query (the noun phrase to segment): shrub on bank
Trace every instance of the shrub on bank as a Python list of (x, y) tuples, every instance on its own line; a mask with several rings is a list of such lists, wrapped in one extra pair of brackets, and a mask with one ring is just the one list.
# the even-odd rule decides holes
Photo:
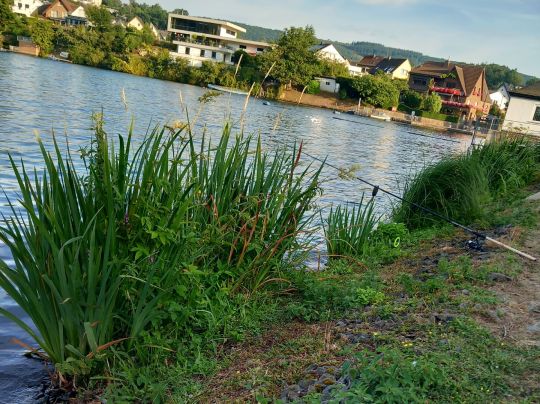
[(396, 222), (404, 222), (409, 228), (426, 227), (440, 220), (436, 217), (414, 206), (411, 202), (433, 210), (449, 218), (466, 223), (470, 223), (482, 217), (485, 205), (493, 196), (506, 194), (527, 184), (533, 179), (539, 161), (536, 146), (523, 138), (514, 138), (487, 144), (467, 155), (448, 157), (434, 164), (428, 166), (405, 182), (403, 197), (406, 201), (400, 204), (394, 209), (393, 218)]
[(210, 325), (216, 331), (225, 325), (216, 320), (238, 292), (252, 293), (273, 283), (282, 281), (283, 268), (291, 267), (301, 245), (296, 236), (308, 226), (311, 217), (307, 213), (318, 190), (318, 178), (321, 168), (299, 167), (301, 152), (298, 148), (267, 153), (251, 137), (233, 136), (227, 125), (218, 144), (212, 145), (203, 138), (197, 147), (189, 130), (156, 129), (136, 148), (131, 133), (111, 143), (98, 119), (92, 144), (83, 154), (86, 169), (80, 172), (75, 169), (73, 156), (62, 152), (56, 140), (51, 154), (40, 144), (45, 169), (42, 174), (29, 172), (23, 163), (11, 162), (21, 192), (21, 208), (11, 200), (12, 215), (0, 229), (0, 240), (9, 247), (16, 265), (12, 268), (0, 261), (0, 285), (28, 315), (37, 328), (36, 332), (14, 315), (2, 309), (0, 313), (9, 317), (29, 333), (61, 373), (71, 375), (97, 373), (95, 359), (114, 346), (120, 351), (130, 351), (141, 333), (163, 335), (171, 328), (181, 339), (203, 333)]
[[(463, 221), (468, 223), (480, 217), (483, 211), (482, 205), (489, 200), (488, 180), (485, 172), (477, 161), (467, 156), (450, 156), (436, 163), (428, 166), (416, 174), (405, 183), (403, 191), (403, 198), (407, 201), (428, 208), (454, 220)], [(437, 222), (437, 218), (404, 201), (393, 212), (394, 221), (404, 223), (410, 228), (425, 227)]]

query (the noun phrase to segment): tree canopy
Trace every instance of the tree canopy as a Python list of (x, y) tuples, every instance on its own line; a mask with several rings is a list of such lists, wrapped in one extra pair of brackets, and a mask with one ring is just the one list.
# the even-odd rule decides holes
[(267, 70), (274, 65), (271, 75), (284, 84), (299, 85), (304, 86), (308, 84), (314, 75), (318, 73), (319, 69), (319, 61), (316, 56), (310, 49), (316, 42), (315, 32), (312, 26), (307, 26), (303, 28), (292, 27), (285, 30), (283, 34), (278, 41), (277, 46), (261, 55), (263, 69)]

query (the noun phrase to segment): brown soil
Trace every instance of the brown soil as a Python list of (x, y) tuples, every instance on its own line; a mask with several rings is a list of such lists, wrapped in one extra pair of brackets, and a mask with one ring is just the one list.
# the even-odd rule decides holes
[(335, 110), (346, 111), (355, 109), (357, 105), (357, 101), (347, 99), (345, 100), (339, 100), (335, 95), (328, 93), (321, 93), (317, 95), (303, 94), (299, 91), (292, 89), (290, 90), (286, 90), (280, 100), (281, 101), (297, 104), (310, 106), (331, 109)]
[[(499, 303), (497, 309), (500, 316), (481, 316), (477, 318), (478, 322), (491, 330), (494, 335), (510, 340), (517, 345), (526, 346), (540, 346), (540, 261), (533, 262), (524, 259), (523, 272), (516, 276), (512, 282), (502, 283), (497, 283), (487, 289), (498, 296)], [(519, 243), (526, 252), (540, 259), (540, 229), (536, 228), (528, 233)], [(540, 211), (540, 202), (530, 202), (535, 203)]]
[(280, 380), (284, 383), (294, 383), (309, 365), (323, 361), (325, 365), (340, 366), (345, 358), (338, 355), (339, 343), (333, 335), (334, 322), (307, 324), (300, 322), (294, 322), (276, 327), (260, 336), (245, 343), (225, 348), (222, 354), (223, 359), (229, 362), (217, 374), (205, 383), (209, 387), (205, 389), (204, 395), (196, 398), (197, 402), (204, 403), (215, 403), (230, 402), (235, 403), (256, 402), (257, 395), (270, 396), (279, 396), (280, 391), (284, 386), (276, 385), (275, 381)]

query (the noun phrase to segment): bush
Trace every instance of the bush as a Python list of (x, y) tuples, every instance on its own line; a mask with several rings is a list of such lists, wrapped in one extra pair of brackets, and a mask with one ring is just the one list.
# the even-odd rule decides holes
[(402, 102), (408, 107), (414, 110), (419, 109), (422, 104), (424, 98), (423, 95), (415, 91), (411, 90), (407, 90), (402, 93), (401, 98)]
[(495, 194), (504, 194), (524, 186), (534, 179), (534, 174), (537, 167), (537, 163), (534, 144), (522, 138), (519, 137), (514, 139), (507, 139), (497, 142), (489, 143), (480, 148), (473, 151), (471, 158), (478, 160), (479, 164), (483, 167), (486, 173), (490, 190)]
[(357, 92), (363, 103), (366, 103), (373, 106), (387, 109), (398, 105), (400, 91), (390, 78), (383, 74), (381, 75), (367, 75), (353, 78), (352, 82), (352, 86)]
[[(506, 194), (531, 182), (538, 167), (539, 160), (538, 147), (520, 137), (487, 144), (468, 155), (456, 157), (448, 157), (437, 163), (428, 166), (407, 181), (404, 188), (403, 196), (406, 201), (429, 208), (452, 219), (469, 223), (483, 215), (483, 205), (495, 195)], [(393, 219), (398, 222), (403, 222), (410, 228), (428, 226), (439, 219), (404, 201), (394, 209)]]
[(435, 93), (431, 93), (424, 98), (422, 104), (422, 109), (428, 112), (435, 113), (439, 113), (442, 107), (442, 101), (441, 97), (437, 94)]
[(306, 93), (311, 94), (319, 94), (320, 92), (320, 82), (317, 80), (311, 80), (308, 84), (306, 89)]
[(296, 236), (309, 224), (310, 216), (305, 216), (317, 193), (320, 169), (299, 168), (300, 150), (279, 150), (271, 155), (263, 152), (259, 141), (254, 145), (251, 137), (232, 137), (229, 126), (225, 127), (220, 142), (213, 146), (203, 138), (197, 149), (190, 133), (156, 128), (135, 150), (131, 132), (125, 137), (120, 136), (117, 144), (110, 143), (98, 118), (92, 145), (82, 153), (86, 169), (80, 172), (75, 169), (73, 156), (63, 154), (55, 141), (52, 155), (40, 143), (45, 169), (42, 175), (29, 173), (22, 162), (20, 168), (12, 158), (11, 163), (21, 191), (22, 211), (12, 202), (13, 215), (0, 230), (0, 240), (9, 247), (15, 263), (15, 269), (0, 260), (0, 285), (28, 315), (37, 328), (37, 333), (12, 314), (1, 308), (0, 313), (14, 321), (34, 338), (59, 371), (72, 375), (95, 373), (88, 362), (110, 346), (119, 344), (128, 349), (143, 330), (151, 328), (158, 335), (170, 328), (182, 336), (203, 332), (213, 323), (228, 296), (237, 291), (252, 292), (282, 279), (283, 268), (291, 267), (301, 245)]
[(482, 216), (484, 204), (490, 197), (486, 173), (478, 162), (466, 156), (448, 157), (423, 169), (406, 182), (404, 187), (403, 198), (407, 201), (400, 204), (393, 212), (393, 221), (405, 223), (408, 228), (426, 227), (441, 220), (425, 212), (408, 202), (428, 208), (452, 219), (469, 223)]

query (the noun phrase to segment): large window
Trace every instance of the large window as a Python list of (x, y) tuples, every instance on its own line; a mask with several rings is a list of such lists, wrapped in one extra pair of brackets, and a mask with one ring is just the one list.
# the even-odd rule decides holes
[(218, 26), (214, 24), (194, 21), (186, 20), (182, 19), (172, 18), (171, 24), (173, 29), (200, 33), (204, 34), (219, 35)]
[(540, 106), (536, 106), (535, 112), (533, 116), (533, 120), (536, 121), (540, 121)]
[(185, 50), (185, 54), (188, 55), (190, 54), (191, 49), (188, 47), (186, 47)]

